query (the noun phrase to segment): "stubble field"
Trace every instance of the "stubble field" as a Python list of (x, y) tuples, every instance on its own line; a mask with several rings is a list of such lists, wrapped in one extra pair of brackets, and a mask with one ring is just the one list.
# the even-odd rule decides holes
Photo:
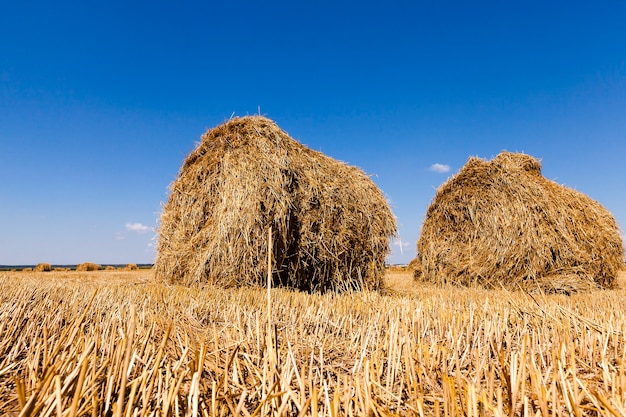
[(81, 415), (142, 416), (223, 415), (251, 416), (284, 415), (354, 416), (421, 415), (458, 416), (565, 416), (626, 415), (626, 303), (625, 276), (620, 277), (620, 288), (567, 296), (433, 286), (414, 283), (407, 272), (387, 272), (388, 289), (382, 293), (308, 294), (281, 289), (265, 289), (167, 286), (153, 281), (150, 270), (133, 271), (59, 272), (0, 272), (0, 415), (74, 416)]

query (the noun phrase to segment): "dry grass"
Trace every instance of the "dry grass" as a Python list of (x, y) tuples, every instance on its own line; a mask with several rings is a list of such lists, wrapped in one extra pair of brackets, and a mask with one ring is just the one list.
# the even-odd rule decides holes
[(529, 155), (503, 152), (490, 161), (472, 157), (460, 171), (441, 186), (428, 210), (417, 246), (418, 257), (412, 264), (416, 279), (429, 282), (500, 288), (534, 290), (569, 293), (599, 287), (609, 288), (613, 285), (617, 272), (624, 267), (624, 253), (619, 229), (611, 213), (596, 201), (577, 191), (551, 181), (542, 176), (540, 162)]
[[(387, 416), (391, 415), (488, 416), (567, 416), (624, 415), (626, 411), (626, 290), (599, 290), (569, 297), (558, 295), (529, 296), (522, 292), (492, 291), (413, 283), (410, 273), (396, 272), (386, 276), (390, 288), (386, 294), (372, 292), (314, 295), (278, 289), (270, 291), (270, 305), (266, 292), (254, 288), (226, 289), (211, 286), (199, 287), (168, 286), (154, 281), (149, 270), (130, 273), (122, 270), (107, 272), (0, 273), (0, 415), (74, 416), (79, 415), (143, 416), (239, 415)], [(626, 279), (622, 274), (617, 280), (622, 285)]]

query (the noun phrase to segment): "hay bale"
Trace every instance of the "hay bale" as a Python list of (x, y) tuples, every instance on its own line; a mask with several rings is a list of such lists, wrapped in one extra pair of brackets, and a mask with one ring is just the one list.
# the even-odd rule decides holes
[(264, 285), (267, 279), (268, 229), (272, 228), (273, 285), (312, 291), (370, 288), (376, 289), (382, 286), (386, 255), (389, 251), (389, 241), (396, 231), (395, 220), (382, 193), (368, 176), (358, 169), (309, 149), (290, 137), (272, 121), (259, 115), (234, 119), (205, 133), (200, 144), (185, 160), (178, 177), (170, 186), (171, 193), (161, 215), (155, 268), (156, 279), (185, 284), (200, 282), (216, 284), (227, 287), (245, 285)]
[(491, 161), (471, 157), (460, 171), (440, 187), (427, 212), (417, 247), (414, 278), (428, 282), (512, 288), (541, 289), (551, 292), (569, 292), (596, 287), (613, 287), (617, 272), (625, 266), (621, 236), (614, 218), (603, 206), (581, 193), (544, 178), (541, 173), (541, 164), (536, 158), (523, 154), (503, 152)]
[(52, 267), (51, 264), (47, 263), (40, 263), (36, 265), (34, 269), (35, 272), (48, 272), (52, 271)]
[(76, 271), (96, 271), (102, 269), (102, 266), (94, 263), (89, 262), (85, 262), (85, 263), (78, 264), (76, 268)]
[(128, 264), (125, 266), (125, 270), (130, 271), (137, 270), (139, 269), (137, 265), (135, 264)]
[(104, 267), (104, 270), (107, 271), (115, 271), (117, 268), (111, 265), (108, 265)]

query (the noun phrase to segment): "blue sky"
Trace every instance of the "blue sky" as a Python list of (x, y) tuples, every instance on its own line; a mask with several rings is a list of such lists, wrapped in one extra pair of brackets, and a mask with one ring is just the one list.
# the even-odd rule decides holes
[(0, 264), (69, 263), (146, 263), (154, 260), (154, 229), (170, 183), (204, 131), (235, 115), (264, 114), (305, 145), (366, 170), (388, 197), (398, 221), (403, 251), (395, 241), (391, 263), (406, 263), (415, 255), (415, 245), (426, 209), (439, 185), (461, 168), (469, 156), (491, 158), (502, 150), (523, 151), (543, 160), (543, 175), (591, 196), (612, 212), (622, 228), (626, 228), (626, 14), (625, 2), (447, 2), (244, 1), (222, 2), (88, 2), (45, 2), (27, 1), (0, 4)]

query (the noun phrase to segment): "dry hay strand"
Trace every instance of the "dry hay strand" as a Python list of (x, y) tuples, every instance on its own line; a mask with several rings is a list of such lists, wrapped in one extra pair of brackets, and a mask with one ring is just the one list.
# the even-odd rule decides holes
[(89, 262), (85, 262), (85, 263), (78, 264), (76, 268), (76, 271), (96, 271), (102, 269), (102, 266), (94, 263)]
[(540, 161), (528, 155), (503, 152), (490, 161), (471, 157), (462, 169), (439, 188), (433, 201), (429, 206), (417, 246), (418, 255), (414, 263), (416, 267), (414, 275), (417, 280), (439, 283), (452, 283), (467, 286), (518, 288), (568, 293), (597, 287), (612, 288), (617, 274), (624, 266), (624, 256), (621, 237), (616, 221), (602, 205), (583, 194), (542, 177)]
[(35, 272), (48, 272), (52, 271), (52, 267), (51, 264), (47, 263), (40, 263), (36, 265), (34, 269)]
[(407, 271), (414, 272), (417, 268), (417, 258), (413, 258), (406, 267)]
[(389, 252), (389, 241), (396, 231), (395, 220), (383, 194), (364, 172), (306, 147), (290, 137), (271, 120), (259, 115), (233, 119), (205, 133), (200, 144), (185, 160), (178, 177), (170, 186), (171, 193), (161, 215), (156, 259), (154, 268), (157, 279), (183, 284), (210, 283), (226, 287), (265, 284), (267, 273), (268, 229), (272, 229), (273, 285), (290, 287), (306, 291), (318, 291), (352, 289), (377, 289), (382, 285), (386, 257)]
[(128, 271), (132, 271), (137, 270), (139, 269), (137, 265), (135, 264), (127, 264), (124, 269)]

